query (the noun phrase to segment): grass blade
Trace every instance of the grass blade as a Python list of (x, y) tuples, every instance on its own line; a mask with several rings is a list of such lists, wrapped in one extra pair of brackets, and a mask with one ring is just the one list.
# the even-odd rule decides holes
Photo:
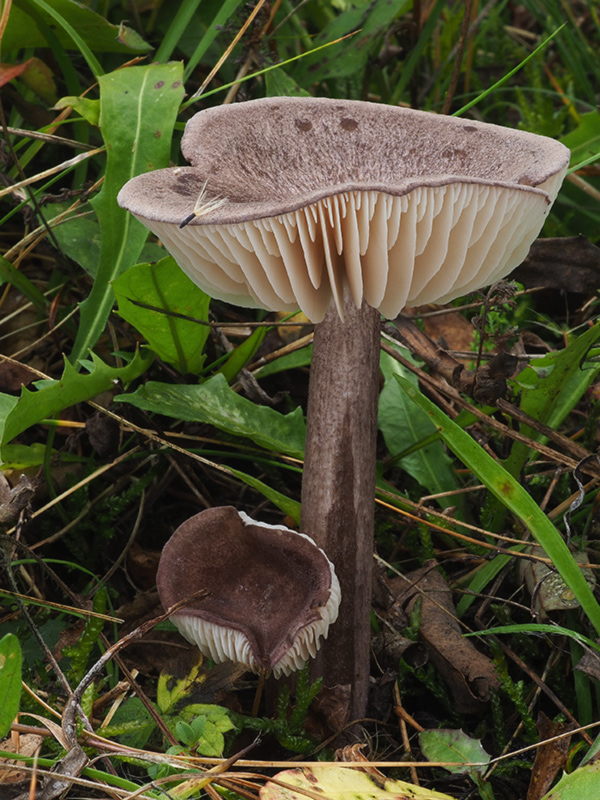
[(560, 533), (519, 482), (487, 453), (463, 430), (418, 390), (400, 376), (395, 377), (416, 404), (427, 413), (438, 428), (445, 443), (455, 454), (477, 477), (499, 501), (527, 526), (536, 541), (543, 547), (564, 581), (574, 594), (596, 631), (600, 634), (600, 606), (572, 556)]

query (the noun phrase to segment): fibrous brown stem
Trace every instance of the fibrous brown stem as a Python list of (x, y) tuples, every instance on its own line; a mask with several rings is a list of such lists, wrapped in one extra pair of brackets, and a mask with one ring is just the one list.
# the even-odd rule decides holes
[(371, 586), (373, 546), (376, 428), (378, 387), (380, 314), (365, 304), (358, 310), (348, 297), (345, 306), (345, 320), (341, 321), (333, 304), (315, 331), (309, 390), (307, 439), (303, 477), (301, 529), (312, 537), (333, 562), (341, 584), (342, 598), (339, 616), (317, 658), (315, 673), (323, 676), (325, 686), (349, 691), (348, 711), (353, 719), (365, 716), (368, 689)]

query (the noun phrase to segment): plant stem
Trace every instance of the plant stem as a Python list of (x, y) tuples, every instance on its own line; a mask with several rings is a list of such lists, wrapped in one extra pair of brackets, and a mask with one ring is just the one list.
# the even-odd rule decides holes
[(312, 536), (334, 564), (341, 585), (342, 597), (339, 617), (317, 657), (314, 674), (323, 677), (325, 687), (336, 690), (343, 698), (347, 713), (352, 718), (364, 717), (366, 709), (369, 675), (370, 615), (373, 556), (374, 502), (379, 361), (380, 315), (377, 310), (365, 305), (359, 310), (347, 296), (344, 305), (345, 320), (341, 321), (332, 302), (324, 320), (315, 330), (308, 403), (308, 423), (302, 493), (301, 530)]

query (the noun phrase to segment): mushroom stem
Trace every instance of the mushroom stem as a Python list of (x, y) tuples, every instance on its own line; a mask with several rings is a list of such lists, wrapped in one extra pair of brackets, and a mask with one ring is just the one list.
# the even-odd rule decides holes
[(341, 584), (342, 598), (339, 617), (316, 659), (315, 674), (323, 677), (325, 687), (341, 690), (347, 699), (347, 712), (351, 718), (364, 717), (366, 709), (369, 675), (370, 618), (374, 519), (374, 506), (380, 326), (380, 313), (366, 304), (357, 310), (347, 291), (344, 300), (344, 322), (332, 301), (324, 320), (316, 327), (311, 368), (308, 405), (306, 446), (302, 490), (301, 530), (309, 531), (334, 564)]
[(265, 680), (266, 672), (264, 669), (261, 669), (259, 676), (256, 690), (251, 713), (251, 717), (257, 717), (259, 712), (260, 704), (265, 684)]

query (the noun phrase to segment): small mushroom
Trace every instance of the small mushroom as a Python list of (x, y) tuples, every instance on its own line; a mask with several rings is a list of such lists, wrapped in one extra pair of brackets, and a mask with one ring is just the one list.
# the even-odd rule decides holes
[(277, 310), (302, 309), (316, 325), (310, 380), (301, 523), (334, 562), (343, 592), (340, 618), (316, 662), (327, 687), (348, 687), (350, 716), (364, 717), (368, 690), (373, 514), (380, 316), (395, 317), (407, 303), (443, 302), (501, 279), (522, 261), (548, 213), (566, 173), (570, 151), (552, 139), (489, 124), (378, 104), (321, 98), (270, 98), (208, 109), (197, 114), (187, 123), (181, 150), (192, 166), (161, 170), (136, 177), (122, 188), (118, 201), (159, 236), (189, 277), (213, 296), (239, 305)]
[(232, 507), (217, 507), (200, 512), (179, 526), (163, 549), (157, 576), (157, 586), (162, 604), (167, 609), (203, 588), (207, 596), (195, 600), (172, 615), (171, 619), (185, 638), (218, 663), (230, 661), (242, 664), (255, 673), (272, 672), (276, 678), (302, 668), (308, 659), (315, 656), (322, 637), (327, 637), (328, 628), (336, 620), (340, 601), (340, 587), (332, 564), (310, 537), (281, 526), (275, 526), (256, 521)]

